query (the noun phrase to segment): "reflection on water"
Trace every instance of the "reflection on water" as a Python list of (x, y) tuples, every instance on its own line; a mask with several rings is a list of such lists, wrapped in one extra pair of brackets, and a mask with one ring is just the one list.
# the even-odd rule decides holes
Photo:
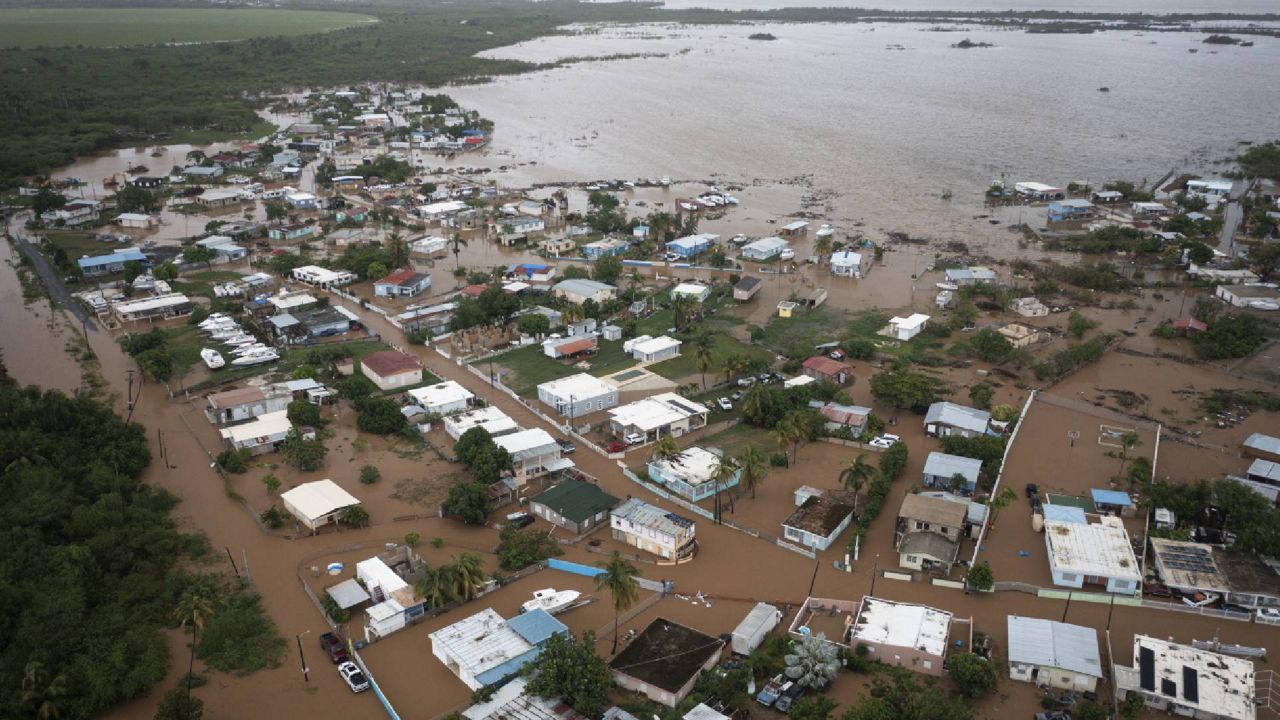
[(1043, 0), (822, 0), (818, 2), (811, 0), (664, 0), (664, 7), (672, 9), (705, 8), (732, 10), (749, 10), (791, 7), (862, 7), (898, 11), (938, 10), (955, 12), (976, 11), (1025, 11), (1042, 9), (1083, 13), (1140, 13), (1157, 14), (1180, 13), (1274, 13), (1277, 9), (1273, 0), (1226, 0), (1220, 3), (1209, 0), (1124, 0), (1105, 2), (1101, 0), (1078, 0), (1064, 4), (1051, 4)]

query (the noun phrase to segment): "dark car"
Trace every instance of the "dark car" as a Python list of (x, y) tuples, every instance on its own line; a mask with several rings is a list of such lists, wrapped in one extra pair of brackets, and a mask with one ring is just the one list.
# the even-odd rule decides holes
[(1157, 597), (1172, 598), (1172, 593), (1168, 587), (1161, 583), (1143, 583), (1143, 593), (1147, 595)]
[(774, 708), (780, 712), (787, 713), (796, 700), (805, 693), (805, 688), (797, 682), (793, 684), (782, 693), (774, 704)]
[(348, 654), (345, 643), (340, 636), (332, 632), (328, 632), (320, 635), (320, 643), (324, 651), (329, 657), (334, 664), (340, 664), (349, 660)]
[(1028, 483), (1025, 487), (1025, 493), (1027, 498), (1031, 498), (1038, 495), (1038, 486), (1034, 483)]
[(1034, 720), (1071, 720), (1071, 716), (1069, 712), (1063, 711), (1050, 711), (1046, 712), (1035, 713)]
[(507, 516), (508, 524), (518, 529), (522, 529), (534, 523), (535, 519), (533, 515), (526, 513), (512, 513)]
[(621, 441), (616, 440), (609, 443), (606, 447), (606, 452), (611, 454), (616, 453), (623, 452), (627, 449), (627, 445)]
[(555, 440), (562, 453), (566, 455), (574, 453), (576, 448), (574, 444), (566, 440)]

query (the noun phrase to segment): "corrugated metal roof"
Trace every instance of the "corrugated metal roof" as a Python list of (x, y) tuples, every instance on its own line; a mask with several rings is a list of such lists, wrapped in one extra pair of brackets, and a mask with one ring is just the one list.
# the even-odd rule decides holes
[(946, 478), (950, 478), (958, 474), (973, 483), (977, 482), (982, 466), (982, 461), (970, 458), (934, 451), (929, 453), (923, 470), (923, 474)]
[(1043, 619), (1009, 615), (1008, 620), (1008, 659), (1010, 663), (1022, 663), (1063, 669), (1098, 678), (1102, 677), (1100, 656), (1096, 631), (1090, 628)]
[(939, 423), (977, 432), (985, 432), (990, 419), (990, 414), (985, 411), (949, 402), (938, 402), (931, 405), (926, 413), (925, 420), (925, 425)]
[(1119, 491), (1100, 489), (1091, 489), (1091, 495), (1095, 506), (1100, 505), (1109, 505), (1132, 506), (1133, 502), (1127, 493)]
[(1247, 438), (1243, 443), (1244, 447), (1263, 452), (1269, 453), (1280, 454), (1280, 438), (1275, 437), (1259, 433), (1254, 433)]

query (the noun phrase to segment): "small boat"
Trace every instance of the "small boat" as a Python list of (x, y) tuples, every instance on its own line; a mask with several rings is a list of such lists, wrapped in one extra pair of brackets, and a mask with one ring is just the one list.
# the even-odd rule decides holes
[(205, 327), (205, 326), (227, 321), (233, 319), (229, 316), (222, 313), (212, 313), (199, 323), (199, 327)]
[(1206, 607), (1216, 602), (1220, 599), (1220, 594), (1209, 592), (1197, 592), (1189, 596), (1183, 595), (1181, 599), (1184, 604), (1193, 607)]
[(522, 613), (540, 609), (552, 615), (562, 612), (578, 600), (581, 594), (574, 590), (559, 591), (549, 588), (533, 592), (534, 599), (524, 602), (520, 611)]
[(205, 348), (200, 351), (201, 358), (209, 369), (218, 369), (225, 366), (225, 360), (216, 350), (209, 348)]
[(823, 224), (820, 229), (816, 233), (816, 237), (831, 237), (835, 232), (834, 228), (829, 224)]
[(680, 201), (678, 204), (680, 208), (686, 211), (690, 212), (694, 212), (700, 209), (700, 207), (698, 204), (686, 201)]
[(251, 335), (246, 334), (242, 334), (233, 337), (224, 339), (222, 340), (223, 344), (237, 348), (257, 343), (257, 339)]
[(947, 291), (956, 291), (960, 288), (956, 284), (943, 282), (939, 282), (935, 284), (937, 289)]
[(268, 349), (260, 349), (237, 358), (232, 361), (232, 365), (239, 366), (249, 366), (271, 362), (278, 360), (280, 356), (272, 350)]
[(238, 325), (231, 327), (217, 330), (211, 334), (210, 338), (221, 341), (242, 335), (244, 332)]
[(673, 183), (669, 176), (663, 176), (660, 180), (660, 184), (663, 186), (669, 186)]

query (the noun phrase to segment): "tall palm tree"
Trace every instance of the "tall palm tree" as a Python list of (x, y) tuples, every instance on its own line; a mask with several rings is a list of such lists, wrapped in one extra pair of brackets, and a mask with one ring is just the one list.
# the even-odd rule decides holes
[(615, 624), (612, 654), (617, 654), (619, 617), (621, 612), (630, 608), (638, 598), (638, 584), (636, 580), (642, 573), (629, 561), (624, 558), (615, 550), (607, 563), (598, 563), (605, 571), (595, 577), (595, 586), (598, 591), (607, 589), (611, 594), (615, 611)]
[(633, 268), (631, 272), (628, 276), (628, 290), (633, 296), (635, 290), (643, 281), (642, 277), (637, 269)]
[(190, 588), (183, 592), (173, 614), (182, 628), (190, 627), (192, 631), (192, 638), (187, 681), (187, 704), (190, 706), (194, 664), (194, 657), (198, 641), (198, 633), (202, 631), (215, 612), (212, 601), (198, 589)]
[(36, 720), (55, 720), (61, 716), (60, 700), (67, 694), (65, 675), (59, 674), (51, 679), (42, 662), (34, 660), (25, 665), (21, 688), (21, 704), (32, 712)]
[[(789, 413), (780, 419), (773, 429), (772, 434), (779, 447), (785, 452), (788, 446), (797, 441), (799, 430), (796, 422), (796, 418), (793, 414)], [(792, 458), (788, 455), (787, 466), (790, 467)]]
[(686, 295), (681, 295), (672, 299), (671, 304), (673, 319), (673, 324), (678, 330), (682, 331), (688, 328), (693, 322), (696, 309), (696, 302), (693, 298)]
[(742, 474), (740, 478), (740, 486), (746, 490), (750, 491), (753, 500), (756, 495), (756, 488), (762, 483), (769, 470), (768, 460), (763, 450), (755, 445), (750, 445), (735, 459), (742, 470)]
[(694, 361), (701, 374), (703, 390), (707, 390), (706, 371), (713, 366), (715, 358), (713, 352), (714, 344), (710, 334), (704, 331), (697, 334), (692, 341)]
[(449, 566), (444, 566), (433, 570), (428, 569), (415, 585), (415, 591), (418, 596), (423, 598), (429, 608), (438, 608), (446, 605), (453, 600), (453, 580), (452, 576), (453, 568)]
[(453, 566), (454, 581), (458, 597), (463, 600), (468, 600), (476, 598), (485, 582), (485, 575), (483, 569), (483, 559), (478, 553), (470, 552), (464, 552), (455, 559)]
[(1130, 431), (1125, 433), (1120, 439), (1121, 443), (1121, 449), (1120, 456), (1121, 462), (1119, 475), (1123, 477), (1125, 467), (1129, 459), (1129, 454), (1132, 449), (1142, 444), (1140, 436), (1135, 431)]
[(747, 389), (742, 396), (739, 403), (740, 414), (749, 421), (755, 424), (762, 424), (763, 420), (771, 413), (771, 396), (767, 387), (762, 384), (756, 383)]
[(459, 257), (461, 248), (469, 246), (467, 240), (459, 233), (454, 233), (450, 240), (450, 244), (451, 250), (455, 257), (455, 269), (459, 268)]
[(388, 258), (391, 264), (395, 268), (401, 268), (409, 265), (409, 257), (410, 251), (407, 239), (401, 232), (392, 232), (387, 238), (384, 246), (388, 254)]
[(1006, 485), (994, 496), (988, 500), (988, 504), (993, 510), (992, 523), (993, 525), (1000, 511), (1017, 499), (1016, 493)]
[(673, 436), (668, 434), (660, 437), (655, 444), (652, 453), (652, 458), (660, 460), (664, 460), (674, 456), (681, 452), (679, 445)]
[(560, 311), (563, 320), (566, 325), (571, 325), (580, 320), (584, 317), (585, 313), (582, 307), (578, 305), (570, 303)]
[[(733, 480), (741, 468), (733, 457), (722, 456), (716, 464), (711, 478), (715, 485), (717, 512), (717, 522), (720, 518), (720, 496), (728, 487), (728, 483)], [(733, 493), (729, 492), (730, 513), (735, 511)]]
[(821, 260), (828, 258), (831, 254), (833, 245), (830, 236), (823, 236), (816, 239), (813, 250), (815, 255)]
[(854, 515), (857, 516), (857, 496), (867, 484), (876, 477), (877, 470), (865, 460), (870, 455), (864, 452), (860, 454), (852, 461), (846, 463), (839, 473), (837, 480), (847, 489), (854, 493)]

